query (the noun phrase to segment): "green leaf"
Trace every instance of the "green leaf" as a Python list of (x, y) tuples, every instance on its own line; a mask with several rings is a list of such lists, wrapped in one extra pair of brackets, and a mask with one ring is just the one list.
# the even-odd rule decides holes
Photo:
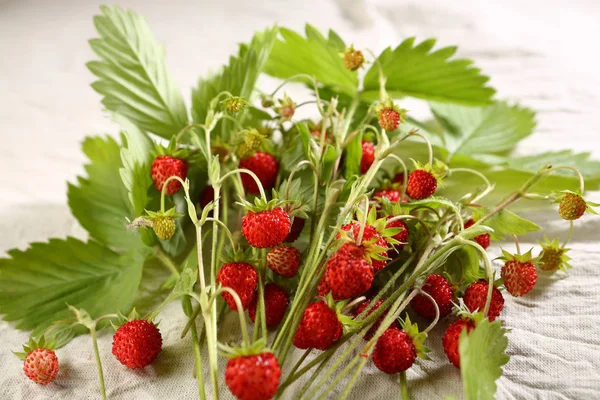
[(192, 112), (193, 120), (198, 123), (204, 123), (209, 109), (211, 100), (223, 91), (228, 91), (233, 95), (249, 99), (254, 89), (256, 82), (266, 63), (276, 38), (277, 28), (275, 27), (255, 34), (250, 43), (240, 45), (237, 57), (231, 57), (228, 64), (218, 73), (207, 78), (201, 78), (197, 86), (192, 92)]
[(0, 259), (0, 311), (6, 321), (15, 321), (18, 329), (30, 330), (36, 328), (39, 333), (52, 322), (72, 317), (67, 305), (85, 309), (95, 318), (108, 313), (128, 312), (140, 281), (143, 263), (149, 251), (136, 248), (126, 253), (119, 254), (93, 241), (85, 243), (73, 238), (68, 238), (64, 240), (52, 239), (47, 243), (33, 243), (27, 251), (13, 250), (8, 252), (10, 258)]
[(507, 209), (503, 209), (484, 222), (484, 225), (491, 227), (494, 231), (490, 233), (490, 237), (495, 240), (503, 240), (506, 235), (523, 235), (530, 232), (534, 232), (540, 230), (539, 226), (533, 222), (521, 217)]
[(130, 249), (141, 245), (139, 235), (128, 231), (126, 227), (126, 217), (132, 219), (136, 216), (133, 210), (126, 187), (122, 184), (120, 172), (121, 162), (119, 145), (115, 140), (109, 137), (89, 137), (84, 140), (82, 147), (84, 152), (91, 162), (85, 166), (88, 178), (78, 177), (76, 185), (68, 184), (68, 202), (73, 214), (92, 237), (108, 246), (118, 249)]
[(333, 169), (338, 158), (338, 153), (333, 146), (328, 144), (326, 147), (323, 155), (321, 171), (321, 179), (324, 181), (328, 181), (331, 176)]
[(314, 77), (322, 84), (344, 94), (352, 96), (356, 93), (358, 82), (357, 74), (346, 69), (341, 55), (346, 47), (341, 38), (334, 32), (330, 30), (328, 38), (324, 37), (316, 28), (308, 24), (305, 26), (306, 38), (289, 29), (281, 28), (280, 33), (283, 39), (276, 42), (265, 68), (266, 73), (277, 78), (286, 79), (299, 74), (306, 74)]
[(361, 170), (360, 166), (362, 157), (362, 134), (360, 131), (351, 141), (346, 148), (346, 152), (344, 160), (344, 168), (345, 178), (349, 180), (351, 176), (360, 175)]
[(100, 38), (90, 40), (91, 49), (100, 57), (101, 61), (91, 61), (87, 65), (91, 72), (100, 79), (91, 84), (95, 91), (103, 96), (102, 103), (108, 110), (122, 115), (137, 125), (142, 131), (151, 132), (167, 139), (178, 133), (188, 122), (187, 113), (183, 99), (167, 71), (164, 58), (164, 50), (155, 40), (145, 20), (131, 11), (125, 11), (116, 6), (112, 7), (101, 6), (102, 15), (95, 16), (94, 22)]
[(450, 254), (447, 260), (444, 264), (444, 269), (452, 278), (452, 282), (460, 282), (467, 284), (477, 281), (482, 278), (485, 278), (485, 271), (480, 266), (480, 255), (474, 247), (470, 246), (463, 246)]
[(362, 96), (365, 101), (373, 101), (379, 99), (379, 65), (387, 78), (386, 87), (389, 94), (393, 97), (409, 96), (423, 99), (466, 104), (485, 104), (490, 102), (495, 90), (485, 85), (489, 78), (481, 74), (479, 69), (472, 66), (472, 61), (465, 59), (450, 59), (456, 53), (456, 47), (447, 47), (431, 52), (435, 44), (435, 39), (429, 39), (415, 46), (415, 37), (404, 40), (395, 50), (388, 48), (384, 50), (367, 73), (364, 79), (364, 91)]
[(459, 347), (461, 371), (465, 400), (479, 400), (494, 399), (496, 391), (496, 381), (502, 374), (502, 366), (508, 362), (509, 357), (505, 352), (508, 342), (506, 335), (508, 331), (503, 328), (500, 321), (490, 322), (484, 318), (467, 336), (464, 330), (460, 337)]
[(532, 134), (535, 124), (535, 114), (532, 110), (516, 106), (511, 106), (504, 102), (496, 102), (484, 107), (473, 107), (444, 103), (430, 103), (431, 110), (445, 130), (445, 146), (450, 152), (450, 157), (456, 153), (467, 154), (498, 153), (513, 149), (519, 141)]

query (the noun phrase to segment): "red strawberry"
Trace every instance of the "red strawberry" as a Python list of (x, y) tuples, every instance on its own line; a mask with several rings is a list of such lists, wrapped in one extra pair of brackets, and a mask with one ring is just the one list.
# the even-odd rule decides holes
[(133, 320), (124, 324), (118, 328), (113, 338), (112, 352), (115, 356), (122, 364), (131, 369), (144, 367), (151, 364), (161, 351), (162, 347), (162, 337), (157, 327), (153, 322), (145, 320)]
[(274, 247), (282, 243), (290, 232), (291, 224), (289, 215), (281, 208), (275, 208), (275, 209), (256, 212), (250, 211), (242, 218), (242, 233), (250, 245), (257, 248), (267, 248)]
[(402, 185), (404, 184), (404, 174), (405, 173), (401, 172), (395, 175), (392, 180), (392, 183), (396, 183)]
[(533, 264), (529, 262), (522, 262), (514, 259), (506, 262), (501, 271), (501, 276), (504, 280), (504, 285), (507, 291), (512, 295), (516, 297), (522, 296), (532, 290), (537, 281), (537, 273)]
[(417, 357), (417, 353), (414, 345), (411, 339), (405, 331), (397, 328), (388, 328), (377, 341), (373, 354), (373, 361), (378, 369), (388, 374), (395, 374), (406, 370), (411, 367)]
[[(370, 340), (374, 335), (381, 324), (387, 313), (387, 310), (382, 313), (382, 314), (373, 324), (364, 336), (364, 340)], [(363, 311), (370, 307), (370, 300), (362, 302), (353, 312), (355, 318), (359, 316)], [(369, 309), (363, 319), (367, 318), (369, 316), (383, 304), (384, 300), (380, 298), (375, 304), (372, 308)], [(394, 321), (391, 326), (399, 328), (399, 325), (397, 321)]]
[[(380, 247), (387, 248), (388, 246), (387, 242), (377, 231), (373, 226), (366, 224), (364, 230), (361, 243), (369, 242), (375, 239), (374, 244)], [(352, 231), (354, 238), (358, 238), (360, 232), (360, 228), (361, 224), (358, 222), (352, 222), (341, 227), (341, 229), (347, 232)], [(373, 259), (372, 262), (374, 273), (376, 273), (383, 269), (387, 264), (387, 260), (377, 260)], [(387, 250), (379, 254), (383, 257), (387, 257)], [(342, 237), (338, 233), (338, 238)]]
[(340, 250), (330, 257), (326, 267), (325, 275), (328, 285), (332, 292), (334, 299), (346, 299), (354, 297), (363, 293), (371, 287), (374, 277), (373, 267), (363, 257), (364, 252), (361, 247), (351, 243), (345, 243)]
[(344, 64), (347, 69), (351, 71), (354, 71), (358, 69), (363, 65), (364, 61), (364, 57), (361, 51), (355, 49), (351, 45), (351, 47), (346, 49), (344, 53)]
[(362, 141), (362, 155), (360, 167), (361, 169), (361, 173), (364, 174), (369, 170), (374, 161), (375, 148), (372, 142)]
[(329, 307), (326, 303), (320, 301), (315, 303), (310, 304), (305, 310), (293, 339), (294, 345), (301, 349), (315, 348), (321, 350), (326, 350), (330, 347), (340, 338), (343, 333), (343, 327), (337, 317), (336, 312)]
[[(392, 238), (405, 244), (408, 240), (409, 235), (408, 228), (405, 223), (401, 220), (395, 220), (386, 224), (386, 228), (403, 228), (400, 232), (393, 236)], [(403, 250), (404, 244), (394, 244), (394, 250), (398, 251)], [(394, 217), (387, 217), (388, 221)]]
[(474, 324), (469, 320), (460, 319), (456, 321), (449, 325), (443, 337), (443, 346), (444, 350), (447, 355), (449, 360), (452, 364), (458, 368), (460, 368), (460, 356), (458, 348), (459, 344), (460, 335), (463, 329), (466, 329), (467, 334), (474, 328)]
[(214, 188), (211, 186), (206, 186), (202, 191), (200, 195), (200, 206), (203, 208), (207, 206), (210, 202), (214, 200)]
[[(266, 321), (267, 327), (274, 327), (278, 325), (283, 318), (289, 303), (289, 298), (284, 289), (273, 283), (268, 283), (264, 289), (264, 297)], [(255, 296), (254, 299), (248, 308), (250, 318), (254, 323), (255, 319), (258, 297), (259, 296)]]
[[(277, 160), (270, 154), (262, 152), (257, 152), (252, 156), (239, 161), (239, 168), (248, 169), (256, 174), (265, 190), (269, 190), (273, 188), (275, 183), (279, 167)], [(245, 190), (249, 193), (254, 195), (259, 194), (259, 189), (254, 179), (249, 175), (244, 172), (241, 176), (242, 183)]]
[(59, 361), (54, 351), (46, 348), (37, 348), (30, 351), (27, 355), (24, 362), (24, 372), (29, 379), (41, 385), (45, 385), (53, 381), (57, 376), (59, 369)]
[(418, 169), (410, 173), (408, 180), (406, 189), (406, 193), (413, 199), (419, 200), (424, 199), (432, 195), (436, 191), (437, 187), (437, 180), (431, 173), (420, 169)]
[[(393, 189), (381, 189), (373, 194), (373, 198), (378, 199), (385, 198), (391, 202), (391, 203), (395, 203), (399, 202), (402, 197), (402, 195), (401, 191)], [(404, 199), (403, 202), (406, 202), (406, 199)]]
[(378, 122), (381, 128), (386, 131), (389, 132), (395, 131), (399, 126), (401, 118), (399, 112), (392, 107), (384, 107), (379, 113), (378, 118)]
[[(436, 274), (430, 274), (427, 278), (422, 288), (422, 290), (430, 295), (434, 299), (438, 306), (440, 314), (440, 318), (444, 317), (450, 313), (452, 309), (454, 297), (453, 291), (451, 285), (443, 276)], [(436, 314), (434, 305), (431, 302), (425, 295), (419, 294), (413, 298), (410, 304), (413, 309), (417, 314), (430, 319), (434, 319)]]
[[(486, 302), (489, 284), (483, 279), (469, 285), (464, 294), (463, 299), (468, 309), (472, 312), (483, 311)], [(495, 287), (492, 290), (492, 298), (487, 316), (490, 321), (494, 321), (500, 314), (503, 308), (504, 303), (504, 299), (501, 292)]]
[(267, 255), (267, 264), (270, 269), (281, 276), (289, 278), (295, 276), (301, 263), (301, 255), (299, 250), (294, 247), (285, 245), (281, 245), (270, 250)]
[[(224, 287), (228, 287), (234, 290), (240, 298), (243, 310), (247, 310), (254, 298), (258, 280), (258, 276), (255, 268), (247, 263), (229, 263), (222, 266), (217, 275), (217, 282)], [(223, 292), (222, 295), (231, 310), (237, 311), (238, 309), (233, 296), (229, 293)]]
[(297, 240), (301, 233), (304, 227), (305, 223), (305, 219), (297, 216), (296, 215), (293, 219), (293, 220), (289, 234), (287, 236), (284, 241), (286, 243), (292, 243)]
[(327, 282), (326, 276), (324, 274), (319, 282), (317, 290), (319, 296), (323, 297), (327, 296), (327, 295), (331, 290)]
[[(489, 247), (490, 243), (490, 237), (489, 233), (485, 233), (474, 237), (473, 240), (486, 250)], [(466, 229), (470, 227), (475, 223), (473, 219), (470, 219), (464, 223), (464, 228)]]
[[(162, 191), (164, 184), (169, 177), (173, 176), (177, 176), (182, 179), (185, 180), (188, 170), (188, 163), (184, 160), (168, 156), (159, 156), (154, 159), (151, 168), (151, 176), (155, 186), (158, 191)], [(179, 191), (181, 187), (181, 183), (176, 180), (172, 180), (167, 184), (166, 195), (172, 195)]]
[(241, 400), (267, 400), (272, 398), (276, 393), (279, 385), (281, 373), (279, 364), (275, 356), (269, 352), (264, 352), (259, 354), (247, 356), (241, 356), (233, 358), (228, 361), (225, 373), (225, 381), (232, 394)]

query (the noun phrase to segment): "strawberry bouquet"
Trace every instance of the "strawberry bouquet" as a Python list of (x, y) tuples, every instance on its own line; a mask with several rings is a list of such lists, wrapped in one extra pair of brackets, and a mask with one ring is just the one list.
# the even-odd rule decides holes
[[(188, 322), (180, 327), (181, 337), (190, 336), (199, 397), (216, 399), (227, 390), (238, 399), (303, 398), (349, 398), (364, 367), (372, 363), (381, 373), (397, 376), (400, 397), (409, 399), (410, 383), (405, 374), (416, 363), (428, 363), (428, 332), (445, 329), (442, 342), (448, 361), (460, 370), (465, 399), (493, 399), (503, 365), (508, 361), (506, 329), (502, 321), (506, 296), (525, 296), (535, 287), (539, 274), (565, 273), (570, 266), (567, 246), (576, 221), (596, 205), (584, 199), (584, 188), (600, 188), (600, 166), (585, 155), (566, 151), (521, 157), (511, 154), (517, 143), (534, 131), (534, 112), (496, 99), (486, 77), (467, 60), (454, 58), (455, 48), (434, 49), (435, 39), (417, 43), (412, 38), (377, 55), (348, 45), (332, 30), (325, 36), (308, 24), (305, 36), (277, 26), (258, 33), (217, 73), (200, 79), (191, 99), (190, 113), (167, 71), (163, 53), (142, 17), (116, 7), (104, 7), (94, 21), (99, 37), (89, 42), (98, 59), (87, 64), (97, 79), (92, 85), (110, 117), (122, 127), (119, 136), (87, 137), (82, 148), (90, 160), (84, 176), (68, 188), (70, 210), (89, 234), (88, 242), (70, 238), (32, 244), (26, 251), (13, 250), (0, 263), (0, 313), (20, 329), (33, 331), (21, 353), (25, 375), (39, 384), (51, 383), (59, 373), (60, 349), (76, 335), (89, 333), (98, 367), (100, 395), (106, 397), (102, 360), (96, 337), (99, 329), (114, 329), (112, 352), (125, 368), (144, 368), (159, 359), (163, 341), (157, 320), (168, 303), (179, 302)], [(546, 239), (533, 249), (520, 249), (518, 237), (541, 229), (514, 211), (551, 206), (558, 202), (558, 219), (565, 219), (565, 237)], [(419, 121), (403, 108), (408, 97), (427, 100), (433, 119)], [(236, 339), (224, 342), (219, 328), (230, 312), (239, 319)], [(494, 264), (486, 251), (493, 241), (514, 240)], [(261, 73), (279, 80), (273, 90), (261, 90), (256, 84)], [(307, 91), (305, 100), (288, 95), (295, 85)], [(296, 117), (307, 109), (311, 119)]]

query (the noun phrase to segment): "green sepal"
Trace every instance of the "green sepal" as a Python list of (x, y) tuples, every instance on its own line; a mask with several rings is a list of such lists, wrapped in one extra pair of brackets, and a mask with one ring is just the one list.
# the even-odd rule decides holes
[(176, 218), (182, 217), (184, 214), (177, 212), (175, 207), (174, 207), (170, 209), (163, 212), (164, 211), (157, 211), (145, 210), (148, 219), (152, 220), (165, 217)]
[(30, 337), (27, 343), (23, 345), (23, 352), (12, 352), (15, 356), (24, 361), (30, 352), (36, 349), (43, 349), (54, 350), (55, 348), (54, 340), (52, 339), (46, 341), (45, 336), (42, 335), (37, 341), (32, 337)]
[(532, 252), (533, 248), (530, 249), (530, 250), (523, 254), (513, 254), (501, 248), (502, 252), (502, 256), (497, 258), (499, 260), (508, 261), (512, 261), (514, 260), (525, 263), (529, 262), (530, 263), (535, 263), (537, 259), (532, 256)]
[(244, 250), (239, 247), (230, 249), (225, 253), (221, 255), (221, 261), (224, 263), (244, 263), (252, 265), (256, 265), (259, 261), (254, 254), (250, 247)]
[(434, 159), (433, 165), (429, 163), (423, 164), (411, 158), (415, 170), (418, 169), (423, 170), (432, 174), (436, 178), (438, 187), (444, 187), (443, 179), (448, 173), (448, 166), (444, 163), (438, 159)]
[(407, 313), (404, 320), (400, 320), (400, 324), (402, 328), (407, 334), (411, 339), (415, 348), (418, 357), (426, 360), (430, 360), (430, 357), (426, 354), (432, 351), (423, 344), (427, 338), (427, 334), (423, 332), (419, 332), (418, 324), (413, 324), (410, 319)]
[(170, 140), (166, 147), (159, 143), (155, 143), (154, 151), (152, 153), (154, 157), (163, 156), (169, 156), (180, 159), (185, 160), (189, 159), (193, 152), (188, 148), (178, 148), (176, 140), (176, 134)]
[(283, 208), (287, 204), (291, 202), (289, 201), (282, 200), (275, 198), (269, 201), (260, 197), (256, 197), (253, 203), (240, 197), (240, 201), (235, 203), (239, 205), (244, 208), (248, 211), (254, 212), (258, 212), (272, 210), (276, 208)]
[(234, 358), (251, 356), (256, 355), (267, 352), (272, 353), (271, 349), (267, 347), (267, 344), (263, 337), (252, 343), (248, 346), (229, 346), (218, 342), (219, 350), (219, 354), (224, 357), (229, 358)]
[(570, 258), (566, 253), (571, 249), (561, 247), (559, 242), (557, 238), (555, 238), (551, 241), (547, 236), (544, 236), (544, 241), (539, 243), (542, 248), (542, 250), (536, 259), (537, 261), (536, 266), (539, 266), (543, 271), (542, 258), (544, 251), (550, 250), (555, 251), (559, 253), (559, 261), (558, 269), (562, 270), (563, 272), (568, 273), (568, 269), (574, 268), (569, 262)]

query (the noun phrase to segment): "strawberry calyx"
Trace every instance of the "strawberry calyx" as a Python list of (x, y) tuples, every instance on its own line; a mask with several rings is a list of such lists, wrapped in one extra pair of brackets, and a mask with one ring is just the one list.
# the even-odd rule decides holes
[(125, 315), (120, 312), (116, 314), (116, 318), (110, 320), (110, 322), (115, 331), (123, 325), (129, 322), (137, 320), (145, 320), (152, 323), (158, 328), (159, 323), (154, 323), (152, 318), (143, 318), (134, 307), (129, 314)]
[(154, 158), (161, 156), (168, 156), (179, 159), (184, 160), (188, 160), (192, 155), (193, 151), (188, 148), (179, 147), (176, 140), (176, 136), (173, 136), (166, 147), (161, 144), (155, 143), (155, 147), (152, 154)]
[(411, 158), (414, 166), (414, 170), (422, 170), (432, 175), (436, 179), (438, 188), (444, 186), (443, 178), (447, 175), (448, 171), (448, 166), (444, 163), (438, 159), (434, 159), (433, 164), (427, 163), (423, 164)]
[(251, 129), (246, 129), (239, 132), (234, 142), (235, 150), (236, 155), (241, 159), (246, 159), (253, 156), (254, 154), (267, 144), (267, 136), (255, 128), (249, 128)]
[(236, 113), (248, 107), (249, 103), (243, 98), (238, 96), (230, 96), (220, 102), (228, 112)]
[(257, 265), (259, 261), (257, 257), (253, 254), (252, 248), (247, 248), (243, 250), (239, 247), (229, 249), (227, 252), (226, 252), (221, 255), (221, 260), (224, 264), (235, 263), (245, 263), (251, 265)]
[(45, 336), (43, 335), (37, 340), (32, 337), (30, 337), (27, 343), (23, 345), (23, 352), (14, 352), (12, 353), (20, 359), (20, 360), (25, 361), (28, 355), (33, 351), (37, 349), (41, 349), (54, 350), (55, 348), (55, 343), (53, 339), (46, 340)]
[(265, 353), (273, 353), (271, 349), (267, 347), (266, 341), (262, 337), (252, 343), (238, 346), (231, 346), (220, 343), (218, 343), (220, 355), (227, 358), (232, 359), (240, 357), (245, 357), (257, 355)]
[(147, 215), (145, 218), (151, 221), (160, 218), (178, 218), (183, 216), (184, 214), (177, 212), (175, 207), (165, 211), (157, 211), (145, 210), (145, 211)]
[(309, 208), (307, 204), (302, 199), (302, 194), (301, 189), (302, 183), (300, 178), (296, 178), (290, 183), (288, 189), (288, 182), (286, 181), (281, 184), (278, 191), (274, 189), (272, 191), (272, 198), (283, 201), (282, 208), (286, 211), (290, 218), (297, 217), (305, 219), (309, 218), (308, 214)]
[[(381, 237), (382, 237), (391, 245), (402, 244), (397, 240), (392, 237), (404, 230), (400, 227), (388, 227), (387, 217), (378, 218), (376, 207), (371, 207), (367, 216), (366, 224), (373, 227)], [(364, 221), (364, 214), (363, 210), (359, 209), (356, 212), (357, 221)], [(362, 243), (364, 245), (370, 242), (376, 242), (377, 239), (365, 242), (364, 240)], [(387, 247), (379, 251), (388, 251)], [(378, 245), (379, 250), (383, 248)], [(372, 250), (376, 250), (374, 247)]]
[(509, 261), (517, 261), (523, 263), (531, 263), (533, 264), (538, 260), (532, 256), (532, 252), (533, 248), (523, 254), (513, 254), (503, 249), (502, 250), (502, 255), (496, 259), (508, 262)]
[(340, 249), (344, 244), (351, 243), (361, 248), (363, 252), (363, 258), (368, 262), (372, 264), (373, 260), (377, 260), (384, 261), (390, 259), (381, 254), (386, 254), (388, 248), (380, 246), (375, 243), (380, 239), (376, 237), (368, 240), (363, 240), (359, 245), (358, 238), (355, 238), (352, 230), (348, 231), (341, 229), (339, 231), (339, 239), (337, 240), (336, 249)]
[(399, 321), (402, 328), (407, 334), (411, 339), (415, 348), (418, 357), (426, 360), (430, 360), (430, 357), (426, 354), (432, 351), (424, 345), (427, 335), (425, 332), (420, 332), (417, 323), (412, 323), (407, 313), (404, 320), (400, 319)]
[(253, 202), (242, 199), (236, 203), (241, 206), (248, 211), (257, 213), (259, 212), (272, 210), (278, 208), (284, 208), (286, 204), (291, 202), (287, 200), (281, 200), (277, 198), (274, 198), (270, 200), (267, 200), (261, 197), (256, 197)]

